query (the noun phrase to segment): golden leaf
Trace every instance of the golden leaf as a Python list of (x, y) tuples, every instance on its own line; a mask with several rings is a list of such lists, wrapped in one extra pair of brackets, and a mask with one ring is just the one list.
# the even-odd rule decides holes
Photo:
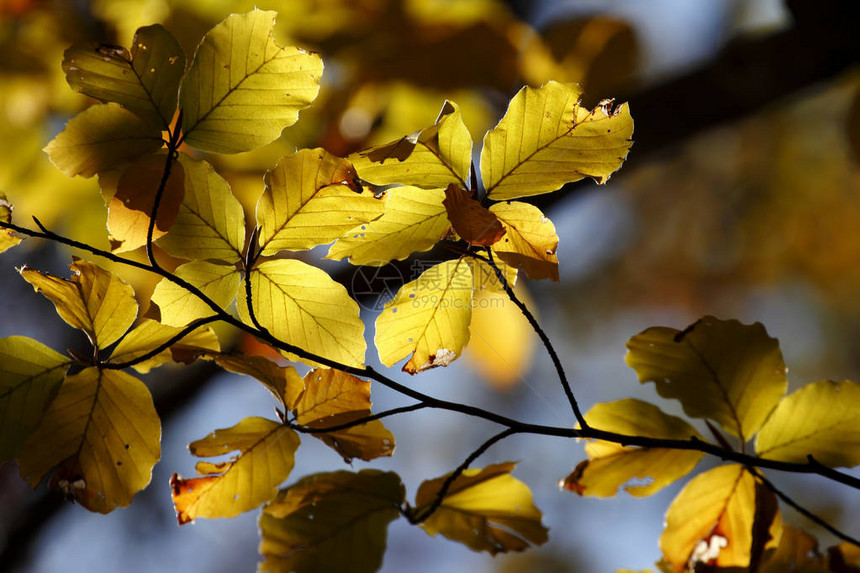
[[(182, 279), (199, 289), (222, 309), (226, 309), (233, 300), (241, 283), (241, 275), (235, 266), (204, 261), (194, 261), (179, 266), (174, 272), (175, 277)], [(160, 309), (162, 323), (172, 326), (184, 326), (196, 319), (214, 315), (215, 311), (207, 304), (186, 289), (164, 278), (156, 286), (151, 299)]]
[[(153, 320), (145, 319), (119, 342), (111, 354), (110, 361), (117, 364), (131, 361), (149, 353), (161, 345), (166, 343), (181, 332), (180, 328), (165, 325)], [(147, 373), (152, 369), (170, 361), (188, 363), (194, 360), (196, 356), (206, 352), (216, 352), (220, 350), (218, 338), (209, 327), (201, 327), (187, 334), (181, 339), (162, 351), (146, 360), (131, 366), (140, 373)]]
[(252, 376), (263, 384), (281, 403), (285, 409), (290, 410), (294, 408), (305, 388), (304, 382), (293, 366), (280, 366), (276, 363), (262, 356), (232, 353), (234, 354), (219, 354), (214, 356), (216, 363), (226, 370), (236, 373)]
[(505, 236), (492, 246), (493, 252), (503, 261), (514, 268), (522, 270), (530, 278), (537, 280), (548, 278), (554, 281), (559, 281), (558, 260), (556, 254), (558, 239), (553, 223), (535, 206), (525, 203), (515, 201), (495, 204), (488, 209), (501, 221), (505, 231)]

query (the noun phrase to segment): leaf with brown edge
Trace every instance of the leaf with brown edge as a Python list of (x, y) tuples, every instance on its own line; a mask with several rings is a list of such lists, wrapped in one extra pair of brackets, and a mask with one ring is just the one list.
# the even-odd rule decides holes
[[(153, 356), (132, 366), (138, 372), (145, 373), (170, 361), (190, 364), (197, 356), (221, 350), (217, 335), (209, 327), (200, 327)], [(117, 364), (134, 360), (148, 354), (180, 333), (182, 329), (165, 325), (151, 319), (144, 319), (118, 343), (110, 357), (110, 362)]]
[(191, 443), (189, 447), (192, 454), (199, 457), (212, 457), (238, 451), (238, 456), (223, 463), (198, 462), (197, 471), (201, 477), (184, 479), (175, 473), (171, 478), (172, 497), (180, 526), (199, 517), (211, 518), (232, 517), (255, 508), (273, 498), (277, 493), (277, 486), (287, 478), (294, 465), (294, 454), (300, 443), (298, 435), (286, 425), (259, 417), (249, 417), (230, 428), (217, 430), (205, 438)]
[(489, 246), (499, 241), (505, 233), (505, 229), (496, 216), (490, 211), (481, 206), (479, 202), (471, 198), (466, 191), (460, 188), (455, 184), (449, 184), (445, 191), (445, 199), (443, 203), (445, 207), (450, 221), (454, 229), (462, 239), (474, 246)]
[(548, 278), (554, 281), (559, 281), (558, 259), (556, 255), (558, 240), (554, 225), (538, 208), (526, 203), (514, 201), (493, 204), (489, 209), (500, 221), (506, 233), (499, 241), (492, 245), (493, 252), (503, 261), (509, 265), (524, 272), (530, 279), (537, 280)]
[(71, 280), (58, 278), (24, 267), (19, 270), (22, 277), (33, 286), (35, 290), (53, 302), (60, 317), (73, 327), (83, 330), (96, 348), (104, 348), (116, 341), (128, 330), (137, 316), (138, 308), (133, 289), (119, 277), (113, 273), (104, 270), (92, 263), (76, 259), (70, 266), (72, 273)]
[(262, 356), (233, 353), (214, 355), (215, 362), (227, 371), (252, 376), (263, 384), (281, 403), (286, 410), (293, 410), (305, 388), (304, 382), (293, 366), (280, 366), (276, 363)]
[[(294, 407), (297, 423), (312, 428), (329, 428), (371, 416), (370, 388), (372, 383), (345, 372), (332, 369), (313, 369), (304, 378), (305, 389)], [(357, 426), (332, 432), (312, 434), (339, 453), (348, 464), (355, 457), (367, 461), (379, 457), (392, 455), (394, 450), (394, 437), (378, 419)]]
[(376, 470), (363, 470), (357, 473), (343, 471), (313, 474), (282, 490), (274, 500), (264, 506), (259, 522), (261, 535), (260, 552), (264, 560), (258, 567), (258, 571), (272, 573), (304, 573), (346, 571), (353, 573), (374, 573), (381, 566), (386, 544), (386, 526), (400, 516), (400, 507), (405, 497), (404, 488), (397, 474)]
[[(548, 540), (547, 530), (541, 522), (542, 513), (533, 505), (531, 492), (527, 486), (509, 474), (516, 465), (511, 462), (489, 465), (483, 469), (468, 469), (455, 479), (442, 500), (441, 505), (420, 525), (431, 537), (439, 533), (450, 539), (464, 544), (476, 551), (486, 551), (493, 554), (524, 550), (534, 545), (541, 545)], [(420, 515), (432, 504), (448, 475), (421, 483), (416, 495), (414, 515)]]

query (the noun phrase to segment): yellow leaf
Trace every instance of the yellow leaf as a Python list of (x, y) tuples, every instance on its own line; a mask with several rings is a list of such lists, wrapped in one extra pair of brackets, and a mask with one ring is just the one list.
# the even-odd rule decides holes
[(481, 157), (481, 175), (489, 198), (498, 201), (530, 196), (555, 191), (567, 183), (590, 177), (600, 184), (605, 183), (613, 172), (620, 168), (632, 144), (633, 123), (627, 104), (622, 104), (613, 110), (613, 101), (604, 100), (590, 112), (580, 106), (581, 90), (576, 84), (562, 84), (551, 81), (539, 88), (524, 87), (511, 101), (505, 115), (496, 127), (486, 134)]
[(94, 43), (76, 44), (64, 52), (63, 68), (69, 85), (74, 89), (102, 102), (116, 102), (159, 130), (167, 130), (176, 111), (177, 95), (180, 80), (185, 70), (185, 55), (173, 35), (157, 24), (138, 29), (132, 41), (131, 52), (120, 46)]
[(509, 265), (525, 272), (528, 277), (537, 280), (548, 278), (554, 281), (559, 281), (558, 260), (556, 254), (558, 239), (553, 223), (536, 207), (526, 203), (513, 201), (491, 205), (489, 210), (499, 218), (505, 230), (505, 236), (492, 246), (493, 251), (503, 261)]
[[(119, 342), (110, 357), (112, 363), (122, 363), (133, 360), (150, 352), (165, 343), (181, 332), (180, 328), (165, 325), (153, 320), (145, 319)], [(197, 355), (206, 351), (213, 352), (220, 351), (219, 339), (209, 327), (201, 327), (188, 334), (165, 350), (146, 360), (132, 366), (137, 372), (145, 373), (169, 361), (189, 363), (196, 359)]]
[(59, 354), (35, 340), (26, 337), (15, 336), (7, 338), (0, 338), (0, 463), (13, 459), (26, 438), (39, 424), (45, 411), (56, 394), (71, 360)]
[(184, 479), (174, 473), (171, 479), (172, 497), (179, 524), (185, 524), (199, 517), (211, 518), (232, 517), (255, 508), (273, 498), (277, 493), (277, 486), (287, 478), (294, 465), (294, 454), (300, 442), (296, 433), (284, 424), (258, 417), (249, 417), (230, 428), (217, 430), (205, 438), (192, 442), (189, 446), (191, 453), (199, 457), (219, 456), (234, 451), (241, 452), (237, 458), (220, 464), (198, 463), (197, 470), (202, 477)]
[[(432, 537), (439, 533), (450, 539), (463, 543), (475, 551), (487, 551), (494, 555), (501, 552), (522, 551), (533, 545), (541, 545), (548, 540), (547, 530), (541, 523), (541, 513), (534, 505), (529, 487), (510, 475), (516, 464), (510, 462), (488, 466), (483, 469), (467, 469), (452, 484), (437, 510), (421, 524)], [(416, 495), (415, 510), (417, 516), (432, 504), (448, 475), (421, 483)]]
[(260, 243), (263, 255), (273, 255), (282, 250), (301, 250), (332, 242), (354, 227), (380, 217), (385, 205), (370, 191), (362, 191), (354, 186), (355, 172), (350, 162), (330, 154), (322, 149), (306, 149), (281, 159), (275, 168), (267, 172), (264, 179), (266, 188), (257, 205), (257, 220), (260, 227)]
[(283, 367), (262, 356), (238, 354), (220, 354), (215, 356), (216, 362), (223, 368), (231, 372), (252, 376), (261, 382), (281, 402), (285, 409), (290, 410), (294, 408), (305, 388), (304, 381), (292, 366)]
[(160, 456), (160, 422), (149, 391), (141, 381), (121, 371), (86, 368), (77, 374), (67, 377), (43, 418), (40, 426), (27, 440), (19, 457), (21, 475), (32, 485), (36, 485), (51, 468), (60, 464), (53, 481), (56, 486), (89, 510), (107, 513), (119, 506), (128, 506), (134, 494), (150, 483), (152, 468)]
[[(476, 292), (482, 291), (488, 289), (494, 292), (504, 292), (504, 288), (493, 269), (486, 263), (479, 259), (470, 257), (466, 259), (471, 269), (473, 280), (473, 286)], [(494, 260), (495, 265), (500, 269), (508, 284), (512, 289), (517, 283), (518, 269), (500, 260)]]
[(755, 444), (757, 454), (765, 458), (789, 462), (805, 463), (809, 454), (822, 464), (832, 467), (853, 467), (860, 464), (860, 385), (851, 381), (836, 382), (824, 380), (803, 387), (780, 401), (758, 433)]
[(403, 371), (413, 374), (431, 368), (448, 365), (459, 356), (469, 337), (468, 325), (471, 319), (472, 290), (471, 273), (468, 264), (462, 259), (440, 263), (423, 272), (417, 279), (402, 286), (393, 300), (387, 303), (376, 321), (375, 341), (381, 362), (389, 367), (406, 357), (411, 356), (410, 360), (403, 366)]
[(454, 229), (463, 240), (467, 241), (470, 245), (489, 246), (497, 242), (505, 234), (505, 230), (496, 216), (469, 196), (468, 192), (458, 187), (454, 184), (450, 184), (445, 190), (446, 199), (442, 202), (446, 208), (448, 218)]
[(786, 525), (784, 525), (777, 549), (770, 557), (763, 562), (760, 573), (830, 573), (831, 569), (826, 564), (825, 559), (819, 551), (817, 540), (805, 531)]
[(243, 209), (232, 193), (228, 184), (213, 168), (209, 163), (180, 154), (179, 163), (184, 169), (184, 195), (175, 221), (168, 234), (157, 243), (173, 256), (199, 260), (210, 259), (233, 263), (241, 259), (245, 241), (245, 222)]
[(397, 474), (375, 470), (364, 470), (357, 473), (343, 471), (311, 475), (280, 492), (276, 499), (264, 506), (259, 525), (261, 536), (260, 552), (264, 560), (259, 566), (258, 571), (273, 573), (300, 573), (348, 571), (352, 573), (374, 573), (381, 566), (386, 544), (386, 526), (400, 515), (400, 506), (405, 496), (404, 488)]
[(382, 216), (377, 219), (353, 228), (331, 246), (326, 258), (339, 260), (348, 257), (353, 265), (381, 266), (393, 260), (403, 260), (413, 253), (429, 250), (442, 238), (450, 227), (443, 201), (445, 192), (440, 189), (421, 189), (417, 187), (404, 186), (391, 189), (386, 192), (387, 197)]
[[(0, 253), (1, 253), (21, 242), (23, 239), (13, 234), (11, 230), (4, 228), (0, 228)], [(0, 192), (0, 221), (7, 223), (11, 223), (12, 213), (13, 209), (12, 205), (7, 199), (5, 193)]]
[(443, 188), (452, 183), (467, 189), (471, 163), (471, 135), (463, 122), (459, 108), (452, 102), (446, 101), (434, 125), (395, 141), (359, 153), (351, 157), (360, 178), (375, 184), (382, 185), (395, 183), (401, 185), (412, 185), (424, 188)]
[(231, 15), (208, 32), (198, 46), (191, 65), (183, 80), (179, 97), (183, 118), (184, 142), (202, 150), (223, 153), (234, 153), (247, 151), (276, 140), (284, 128), (296, 122), (299, 110), (308, 106), (317, 97), (323, 65), (319, 55), (292, 47), (279, 47), (271, 36), (276, 12), (255, 10), (247, 13)]
[[(575, 470), (561, 482), (562, 487), (579, 494), (601, 497), (614, 496), (621, 487), (636, 497), (650, 495), (689, 473), (704, 456), (703, 452), (657, 448), (626, 447), (615, 443), (587, 439), (585, 449), (589, 459), (578, 464)], [(614, 402), (598, 403), (584, 415), (590, 426), (603, 430), (630, 435), (666, 439), (678, 439), (685, 440), (693, 438), (705, 441), (693, 427), (680, 418), (666, 414), (654, 405), (636, 399), (625, 399)]]
[[(241, 275), (234, 266), (204, 261), (194, 261), (179, 266), (174, 272), (175, 276), (186, 281), (199, 289), (223, 309), (226, 309), (235, 297), (241, 282)], [(183, 287), (179, 286), (165, 278), (156, 285), (151, 300), (159, 307), (161, 323), (172, 326), (184, 326), (196, 319), (211, 316), (215, 313), (210, 307)]]
[(89, 107), (68, 122), (65, 127), (44, 149), (53, 164), (69, 178), (78, 175), (89, 177), (118, 167), (138, 157), (158, 150), (163, 146), (161, 129), (152, 126), (117, 104), (111, 103)]
[(768, 336), (762, 324), (745, 325), (735, 320), (720, 320), (707, 315), (683, 331), (662, 327), (650, 328), (630, 339), (627, 344), (628, 352), (625, 358), (627, 364), (637, 372), (640, 382), (653, 381), (661, 397), (679, 399), (686, 414), (693, 417), (709, 418), (721, 424), (725, 430), (745, 442), (760, 428), (768, 414), (786, 391), (786, 369), (777, 340)]
[(665, 527), (660, 539), (660, 546), (664, 557), (676, 571), (681, 571), (691, 562), (701, 562), (723, 567), (748, 567), (756, 502), (754, 477), (741, 466), (732, 464), (720, 466), (698, 475), (689, 482), (673, 501), (666, 514)]
[(33, 286), (36, 291), (42, 294), (52, 301), (62, 319), (72, 326), (85, 332), (93, 346), (99, 349), (107, 347), (121, 337), (133, 323), (137, 315), (138, 308), (133, 289), (116, 275), (100, 268), (96, 265), (82, 260), (77, 260), (70, 265), (72, 273), (71, 281), (44, 274), (26, 267), (20, 269), (21, 276)]
[[(371, 415), (370, 382), (338, 370), (328, 369), (314, 369), (304, 377), (305, 389), (295, 406), (296, 422), (311, 428), (327, 428), (357, 420)], [(353, 457), (367, 461), (379, 457), (392, 455), (394, 450), (394, 437), (378, 419), (359, 426), (323, 434), (312, 434), (337, 451), (349, 463)]]
[[(363, 365), (366, 346), (364, 335), (364, 325), (359, 316), (359, 308), (342, 285), (334, 281), (324, 271), (294, 259), (265, 261), (250, 271), (250, 277), (255, 314), (260, 323), (279, 339), (317, 355), (322, 356), (349, 366), (359, 366)], [(238, 308), (243, 321), (250, 324), (246, 296), (238, 296)]]

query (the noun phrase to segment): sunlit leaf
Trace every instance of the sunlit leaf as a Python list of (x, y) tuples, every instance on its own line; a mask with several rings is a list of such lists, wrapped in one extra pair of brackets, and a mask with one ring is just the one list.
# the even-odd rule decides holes
[[(250, 274), (254, 311), (259, 322), (280, 340), (317, 355), (351, 366), (363, 365), (366, 346), (364, 335), (364, 325), (359, 316), (359, 308), (343, 286), (333, 280), (324, 271), (294, 259), (266, 261), (254, 268)], [(243, 321), (250, 323), (246, 296), (238, 296), (238, 308)]]
[(535, 206), (525, 203), (515, 201), (495, 204), (488, 209), (502, 222), (505, 232), (501, 240), (492, 245), (493, 250), (502, 261), (515, 268), (522, 270), (530, 278), (537, 280), (548, 278), (554, 281), (559, 281), (558, 260), (556, 254), (558, 239), (553, 223)]
[[(504, 292), (504, 288), (493, 269), (486, 263), (479, 259), (470, 257), (466, 259), (471, 269), (473, 280), (473, 286), (476, 292), (486, 290), (490, 290), (496, 292)], [(501, 270), (506, 282), (510, 287), (514, 287), (517, 283), (518, 273), (518, 269), (500, 260), (496, 259), (493, 263)]]
[(627, 104), (622, 104), (613, 110), (613, 102), (605, 100), (591, 111), (580, 107), (581, 89), (575, 84), (562, 84), (552, 81), (539, 88), (524, 87), (511, 101), (505, 115), (496, 127), (486, 134), (481, 156), (481, 175), (489, 198), (498, 201), (552, 192), (566, 184), (589, 176), (602, 185), (621, 166), (632, 143), (633, 123)]
[(64, 128), (44, 149), (53, 164), (68, 177), (79, 175), (87, 177), (118, 167), (142, 155), (153, 152), (161, 148), (163, 144), (161, 129), (150, 125), (129, 111), (114, 103), (91, 106), (71, 119)]
[[(23, 239), (13, 234), (13, 232), (5, 228), (0, 228), (0, 253), (20, 243)], [(5, 194), (0, 191), (0, 221), (7, 223), (11, 222), (13, 206), (7, 199)]]
[(376, 321), (375, 343), (382, 363), (389, 366), (407, 357), (411, 358), (403, 367), (403, 371), (413, 374), (431, 368), (448, 365), (459, 356), (469, 337), (468, 327), (471, 317), (472, 289), (470, 268), (464, 260), (460, 259), (437, 264), (422, 273), (417, 279), (402, 286), (393, 300), (387, 303)]
[(258, 571), (274, 573), (308, 573), (324, 571), (348, 571), (352, 573), (373, 573), (380, 568), (386, 545), (387, 525), (400, 516), (400, 506), (405, 496), (404, 488), (396, 474), (372, 470), (364, 470), (357, 473), (343, 471), (310, 475), (280, 492), (276, 499), (264, 506), (259, 525), (261, 536), (260, 552), (264, 560), (259, 566)]
[(116, 102), (160, 130), (167, 130), (176, 109), (177, 95), (180, 80), (185, 70), (185, 54), (172, 34), (156, 24), (138, 29), (131, 45), (131, 53), (123, 47), (96, 43), (75, 44), (64, 52), (63, 68), (69, 85), (76, 90), (103, 102)]
[(89, 510), (107, 513), (119, 506), (127, 506), (135, 494), (150, 482), (152, 468), (160, 456), (160, 422), (149, 391), (141, 381), (121, 371), (87, 368), (79, 373), (66, 378), (35, 432), (26, 441), (18, 458), (21, 474), (34, 487), (50, 469), (58, 465), (53, 481), (56, 486)]
[(193, 159), (181, 153), (178, 160), (184, 169), (184, 195), (175, 221), (168, 234), (159, 240), (158, 244), (174, 256), (201, 260), (210, 259), (233, 263), (241, 259), (245, 241), (245, 226), (243, 209), (232, 193), (228, 184), (207, 162)]
[(653, 381), (660, 396), (681, 400), (686, 415), (712, 419), (721, 424), (726, 431), (746, 441), (759, 429), (769, 413), (786, 391), (786, 369), (777, 340), (768, 336), (762, 324), (745, 325), (735, 320), (720, 320), (707, 315), (683, 331), (664, 327), (651, 327), (628, 340), (627, 364), (637, 372), (640, 382)]
[(290, 410), (294, 408), (305, 388), (303, 379), (292, 366), (280, 366), (274, 362), (262, 356), (239, 354), (220, 354), (215, 357), (216, 362), (223, 368), (231, 372), (252, 376), (262, 383), (281, 402), (285, 409)]
[[(561, 482), (561, 486), (580, 495), (607, 497), (615, 495), (620, 487), (636, 497), (650, 495), (688, 474), (705, 454), (697, 451), (654, 448), (626, 447), (616, 443), (597, 440), (586, 440), (585, 450), (589, 459), (578, 464), (575, 470)], [(666, 414), (654, 405), (636, 399), (625, 399), (613, 402), (598, 403), (584, 415), (589, 425), (597, 429), (624, 434), (654, 438), (687, 440), (693, 438), (704, 441), (697, 431), (683, 419)]]
[[(316, 369), (309, 372), (304, 379), (306, 389), (294, 407), (297, 423), (313, 428), (330, 428), (364, 418), (371, 415), (370, 382), (338, 370), (328, 369)], [(394, 437), (378, 419), (364, 424), (343, 430), (322, 434), (312, 434), (337, 451), (348, 463), (353, 457), (367, 461), (379, 457), (392, 455), (394, 450)]]
[(453, 227), (460, 237), (471, 245), (484, 246), (489, 246), (497, 242), (505, 234), (505, 230), (497, 217), (478, 202), (471, 198), (466, 191), (451, 183), (445, 190), (446, 198), (443, 202)]
[(221, 463), (198, 462), (197, 470), (201, 477), (184, 479), (174, 473), (171, 479), (172, 496), (179, 524), (187, 523), (199, 517), (211, 518), (232, 517), (256, 507), (272, 499), (277, 493), (277, 486), (287, 478), (294, 465), (294, 454), (300, 442), (296, 433), (284, 424), (258, 417), (249, 417), (230, 428), (217, 430), (205, 438), (191, 443), (189, 447), (192, 454), (199, 457), (210, 457), (223, 455), (233, 451), (241, 452), (235, 459)]
[[(510, 462), (488, 466), (483, 469), (467, 469), (452, 484), (437, 510), (421, 524), (430, 535), (441, 534), (450, 539), (463, 543), (475, 551), (487, 551), (494, 555), (501, 552), (522, 551), (533, 545), (541, 545), (548, 540), (547, 530), (541, 523), (542, 514), (533, 504), (531, 492), (527, 486), (510, 475), (516, 464)], [(421, 483), (416, 495), (415, 510), (417, 514), (429, 507), (436, 497), (448, 475)]]
[(71, 361), (35, 340), (25, 337), (16, 336), (7, 338), (0, 338), (0, 463), (13, 459), (26, 438), (39, 424), (43, 414), (60, 387), (60, 384)]
[(179, 98), (183, 117), (182, 126), (186, 143), (203, 150), (224, 153), (235, 153), (249, 150), (274, 141), (284, 128), (296, 122), (299, 110), (308, 106), (317, 96), (323, 63), (318, 55), (292, 47), (283, 48), (276, 44), (271, 34), (276, 12), (255, 10), (247, 13), (231, 15), (207, 33), (198, 46), (191, 65), (182, 82)]
[(257, 220), (260, 227), (260, 243), (263, 255), (273, 255), (282, 250), (301, 250), (332, 242), (354, 227), (379, 217), (383, 213), (384, 203), (368, 190), (362, 192), (354, 182), (356, 175), (350, 162), (330, 154), (322, 149), (306, 149), (281, 159), (275, 168), (267, 172), (264, 179), (266, 188), (257, 205)]
[(760, 569), (760, 573), (828, 573), (832, 570), (826, 565), (825, 559), (819, 551), (817, 540), (807, 532), (785, 524), (782, 532), (777, 549), (769, 558), (765, 560)]
[(116, 275), (100, 268), (96, 265), (82, 260), (77, 260), (70, 265), (72, 273), (71, 280), (58, 278), (24, 267), (20, 269), (20, 275), (32, 285), (34, 289), (52, 301), (62, 319), (72, 326), (85, 332), (94, 346), (98, 348), (105, 348), (120, 338), (133, 323), (137, 315), (138, 308), (133, 289)]
[[(234, 266), (204, 261), (194, 261), (179, 266), (174, 272), (175, 276), (186, 281), (197, 288), (225, 310), (235, 297), (241, 281), (241, 275)], [(196, 319), (214, 315), (215, 311), (191, 292), (165, 278), (160, 281), (153, 292), (151, 300), (159, 307), (161, 322), (173, 326), (184, 326)]]
[(360, 177), (377, 185), (391, 184), (412, 185), (424, 188), (444, 188), (449, 184), (455, 184), (461, 188), (467, 188), (471, 161), (471, 136), (463, 122), (459, 108), (453, 102), (445, 102), (436, 123), (432, 126), (392, 142), (364, 151), (351, 157)]
[[(117, 345), (111, 355), (111, 363), (122, 363), (134, 360), (149, 353), (169, 341), (181, 332), (180, 328), (165, 325), (153, 320), (145, 319), (124, 337)], [(169, 361), (189, 363), (195, 359), (197, 354), (205, 352), (216, 352), (220, 350), (218, 338), (210, 328), (202, 327), (193, 331), (157, 354), (146, 360), (135, 364), (133, 368), (139, 372), (144, 373)]]
[(759, 431), (755, 444), (758, 455), (765, 458), (789, 462), (805, 463), (809, 454), (822, 464), (832, 467), (852, 467), (860, 464), (860, 385), (851, 381), (836, 382), (824, 380), (803, 387), (782, 399)]
[(340, 259), (348, 257), (352, 264), (358, 265), (381, 266), (392, 260), (403, 260), (413, 253), (429, 250), (443, 237), (450, 226), (443, 203), (445, 195), (442, 189), (423, 189), (415, 187), (405, 186), (388, 190), (383, 214), (380, 218), (353, 228), (331, 246), (325, 258)]

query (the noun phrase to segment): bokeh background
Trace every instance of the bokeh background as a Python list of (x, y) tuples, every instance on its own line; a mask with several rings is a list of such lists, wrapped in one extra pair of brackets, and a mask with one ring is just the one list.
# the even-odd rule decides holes
[[(0, 4), (0, 188), (14, 204), (16, 221), (25, 225), (33, 214), (53, 230), (107, 248), (104, 205), (95, 180), (67, 179), (51, 166), (41, 149), (72, 116), (92, 102), (68, 89), (59, 64), (70, 43), (93, 40), (128, 45), (136, 27), (161, 22), (177, 36), (189, 57), (202, 34), (228, 14), (255, 7), (278, 10), (277, 39), (321, 52), (326, 66), (320, 98), (276, 143), (248, 154), (212, 158), (250, 214), (262, 188), (262, 173), (296, 148), (320, 146), (343, 155), (431, 125), (446, 98), (459, 102), (476, 144), (501, 115), (509, 98), (524, 84), (538, 85), (550, 79), (581, 82), (589, 104), (611, 96), (630, 103), (637, 130), (628, 163), (602, 188), (585, 181), (538, 200), (560, 235), (561, 283), (521, 282), (520, 287), (555, 343), (582, 406), (633, 395), (678, 413), (678, 406), (659, 400), (651, 385), (641, 386), (623, 360), (626, 339), (652, 325), (684, 327), (704, 314), (761, 322), (780, 340), (792, 387), (825, 378), (860, 380), (860, 74), (860, 13), (854, 0), (604, 0), (529, 1), (463, 0), (66, 0), (3, 0)], [(260, 384), (204, 366), (162, 370), (147, 377), (163, 420), (163, 455), (150, 484), (129, 507), (105, 516), (91, 514), (41, 487), (34, 492), (19, 478), (14, 463), (0, 467), (0, 571), (32, 572), (77, 571), (253, 571), (257, 557), (257, 513), (177, 527), (167, 484), (171, 472), (192, 475), (194, 461), (185, 444), (250, 415), (270, 415), (274, 405)], [(657, 558), (663, 513), (683, 481), (649, 498), (590, 499), (559, 491), (556, 484), (584, 457), (582, 445), (552, 438), (517, 436), (495, 446), (477, 462), (520, 461), (515, 475), (530, 485), (552, 539), (536, 551), (490, 558), (397, 521), (391, 525), (383, 571), (564, 572), (649, 568)], [(536, 423), (573, 424), (548, 358), (509, 312), (472, 333), (475, 352), (447, 368), (400, 380), (432, 395), (481, 406)], [(393, 458), (364, 465), (399, 472), (411, 499), (420, 481), (449, 472), (496, 429), (452, 414), (426, 411), (386, 420), (399, 445)], [(0, 336), (34, 336), (56, 349), (77, 348), (85, 342), (13, 270), (22, 263), (66, 277), (71, 251), (30, 240), (0, 257)], [(808, 477), (771, 475), (780, 487), (850, 533), (860, 534), (860, 500), (855, 492)], [(343, 462), (324, 446), (305, 439), (291, 481), (313, 471), (343, 469)], [(155, 284), (152, 278), (119, 269), (133, 285), (144, 306)], [(812, 531), (826, 548), (834, 539), (788, 509), (785, 521)], [(382, 387), (373, 391), (376, 411), (407, 403)], [(349, 286), (355, 270), (347, 265), (326, 263), (324, 267)], [(373, 302), (365, 298), (368, 325), (374, 320)], [(248, 345), (225, 331), (225, 344)]]

